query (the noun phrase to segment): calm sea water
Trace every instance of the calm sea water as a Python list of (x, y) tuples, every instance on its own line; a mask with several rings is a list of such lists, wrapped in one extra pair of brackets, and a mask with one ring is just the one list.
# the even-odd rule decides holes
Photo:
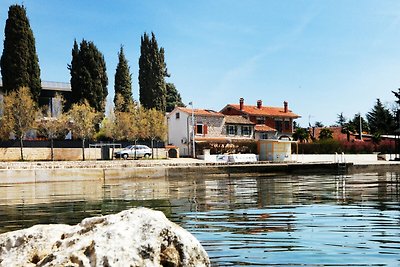
[(380, 173), (349, 175), (320, 175), (248, 177), (244, 176), (232, 178), (224, 177), (200, 176), (152, 179), (138, 179), (114, 181), (103, 184), (96, 182), (69, 182), (0, 186), (0, 233), (32, 226), (39, 223), (59, 223), (76, 224), (86, 217), (117, 212), (131, 207), (144, 206), (163, 211), (166, 216), (186, 229), (198, 238), (210, 256), (213, 266), (400, 266), (400, 173), (384, 172)]

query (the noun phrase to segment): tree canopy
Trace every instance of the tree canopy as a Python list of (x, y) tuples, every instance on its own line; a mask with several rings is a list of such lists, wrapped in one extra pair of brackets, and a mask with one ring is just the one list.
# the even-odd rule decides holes
[(13, 135), (20, 141), (20, 148), (21, 160), (24, 160), (23, 151), (23, 140), (25, 136), (28, 132), (34, 128), (35, 124), (35, 120), (37, 117), (37, 108), (36, 104), (33, 100), (30, 91), (27, 87), (21, 87), (18, 91), (14, 91), (10, 92), (4, 97), (3, 112), (3, 116), (1, 117), (0, 124), (1, 131), (3, 135), (3, 139), (9, 139), (11, 133)]
[(341, 114), (337, 114), (337, 118), (338, 120), (336, 121), (337, 125), (341, 126), (342, 127), (345, 125), (346, 121), (346, 119), (344, 115), (343, 116), (343, 112), (339, 113)]
[(173, 83), (166, 83), (166, 112), (170, 112), (176, 107), (185, 107), (184, 103), (182, 101), (180, 93), (178, 91)]
[(371, 134), (385, 134), (392, 133), (395, 129), (395, 122), (394, 118), (390, 112), (381, 102), (379, 98), (378, 98), (375, 105), (370, 112), (368, 112), (366, 116), (368, 121), (369, 126)]
[(307, 129), (303, 128), (296, 128), (296, 129), (292, 136), (294, 140), (299, 141), (302, 143), (309, 140), (310, 136), (310, 135)]
[(21, 87), (25, 87), (29, 88), (33, 99), (38, 104), (41, 89), (40, 70), (38, 57), (36, 52), (35, 39), (28, 20), (25, 7), (18, 5), (10, 5), (5, 27), (5, 35), (3, 53), (0, 60), (1, 72), (3, 83), (3, 88), (6, 93), (19, 90)]
[(85, 140), (89, 140), (89, 139), (93, 138), (96, 132), (96, 128), (95, 127), (98, 122), (100, 117), (93, 107), (92, 107), (85, 101), (80, 104), (73, 104), (71, 108), (67, 114), (69, 120), (73, 138), (82, 140), (82, 159), (85, 160), (85, 149), (84, 151), (85, 144)]
[(164, 78), (168, 76), (166, 65), (164, 58), (164, 48), (159, 48), (154, 33), (151, 33), (151, 39), (145, 32), (141, 39), (141, 54), (139, 60), (139, 90), (140, 94), (139, 99), (142, 106), (147, 109), (151, 109), (154, 108), (165, 113), (166, 109), (166, 86)]
[(71, 76), (71, 97), (67, 99), (66, 105), (68, 110), (73, 104), (81, 104), (85, 101), (98, 112), (104, 113), (105, 110), (106, 100), (108, 93), (107, 87), (108, 83), (108, 78), (106, 72), (106, 66), (104, 57), (94, 44), (93, 42), (84, 40), (80, 43), (79, 48), (75, 39), (72, 51), (72, 58), (71, 62), (68, 66)]
[(319, 134), (319, 137), (317, 137), (321, 140), (325, 140), (334, 138), (333, 137), (333, 131), (328, 128), (325, 128), (321, 129), (321, 130)]
[[(121, 111), (125, 112), (128, 111), (129, 105), (133, 101), (132, 94), (132, 84), (130, 71), (127, 60), (124, 53), (123, 47), (121, 46), (118, 56), (119, 61), (116, 70), (114, 84), (115, 95), (114, 96), (114, 107), (120, 109), (117, 111)], [(118, 96), (121, 96), (123, 99), (123, 104), (121, 105), (116, 104)]]

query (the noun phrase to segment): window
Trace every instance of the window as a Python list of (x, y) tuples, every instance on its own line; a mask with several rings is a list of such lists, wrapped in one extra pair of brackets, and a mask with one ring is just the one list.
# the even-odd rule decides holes
[(260, 134), (260, 139), (268, 139), (268, 133), (264, 132)]
[(180, 113), (178, 111), (176, 114), (176, 119), (179, 119), (180, 117)]
[(256, 117), (256, 120), (257, 124), (265, 124), (265, 117)]
[(196, 127), (196, 134), (199, 135), (203, 135), (204, 131), (204, 129), (203, 124), (197, 124)]
[(285, 126), (285, 130), (290, 130), (290, 121), (286, 121), (284, 122)]
[(227, 125), (227, 135), (232, 135), (230, 136), (236, 135), (237, 129), (238, 128), (234, 125)]
[(282, 121), (280, 120), (275, 120), (275, 128), (278, 132), (282, 132)]
[(242, 126), (242, 135), (245, 136), (250, 136), (251, 132), (251, 130), (250, 126)]

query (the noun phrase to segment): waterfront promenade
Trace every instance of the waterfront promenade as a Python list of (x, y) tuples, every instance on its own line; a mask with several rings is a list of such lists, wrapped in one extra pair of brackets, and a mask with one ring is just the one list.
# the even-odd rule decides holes
[(313, 173), (349, 173), (395, 171), (400, 171), (400, 162), (396, 161), (356, 161), (339, 164), (335, 162), (287, 162), (281, 163), (261, 162), (239, 163), (223, 163), (207, 162), (203, 160), (187, 158), (180, 158), (176, 159), (152, 160), (134, 160), (82, 161), (48, 161), (0, 162), (0, 184), (29, 183), (45, 182), (74, 181), (95, 180), (104, 182), (115, 179), (148, 178), (175, 176), (185, 177), (192, 174), (216, 175), (229, 176), (233, 177), (245, 175), (272, 175), (286, 173), (300, 173), (304, 174)]

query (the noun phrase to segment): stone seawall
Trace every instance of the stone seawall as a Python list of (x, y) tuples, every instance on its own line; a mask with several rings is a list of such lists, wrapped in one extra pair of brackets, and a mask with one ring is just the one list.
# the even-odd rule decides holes
[[(241, 175), (244, 173), (258, 175), (271, 175), (279, 173), (299, 173), (322, 172), (334, 172), (338, 171), (338, 165), (326, 163), (322, 164), (296, 164), (298, 163), (286, 164), (256, 163), (242, 164), (200, 163), (176, 163), (172, 160), (162, 160), (154, 161), (150, 160), (136, 161), (97, 161), (73, 162), (0, 162), (0, 184), (29, 183), (51, 182), (58, 181), (85, 181), (96, 180), (100, 182), (115, 179), (144, 178), (152, 178), (172, 176), (185, 176), (193, 174), (216, 175)], [(349, 163), (346, 168), (352, 167)]]
[(247, 163), (209, 163), (202, 161), (185, 162), (172, 160), (140, 160), (136, 161), (132, 160), (127, 161), (119, 160), (112, 161), (90, 161), (31, 162), (0, 162), (0, 184), (31, 183), (37, 183), (61, 181), (94, 181), (105, 182), (115, 179), (147, 178), (174, 177), (184, 177), (190, 175), (197, 175), (201, 174), (205, 175), (240, 176), (244, 174), (258, 176), (266, 176), (278, 174), (293, 173), (299, 174), (320, 173), (330, 173), (334, 174), (343, 173), (352, 173), (386, 171), (400, 171), (400, 163), (396, 162), (388, 162), (365, 164), (358, 164), (348, 163), (344, 164), (330, 163), (271, 163), (267, 162)]

